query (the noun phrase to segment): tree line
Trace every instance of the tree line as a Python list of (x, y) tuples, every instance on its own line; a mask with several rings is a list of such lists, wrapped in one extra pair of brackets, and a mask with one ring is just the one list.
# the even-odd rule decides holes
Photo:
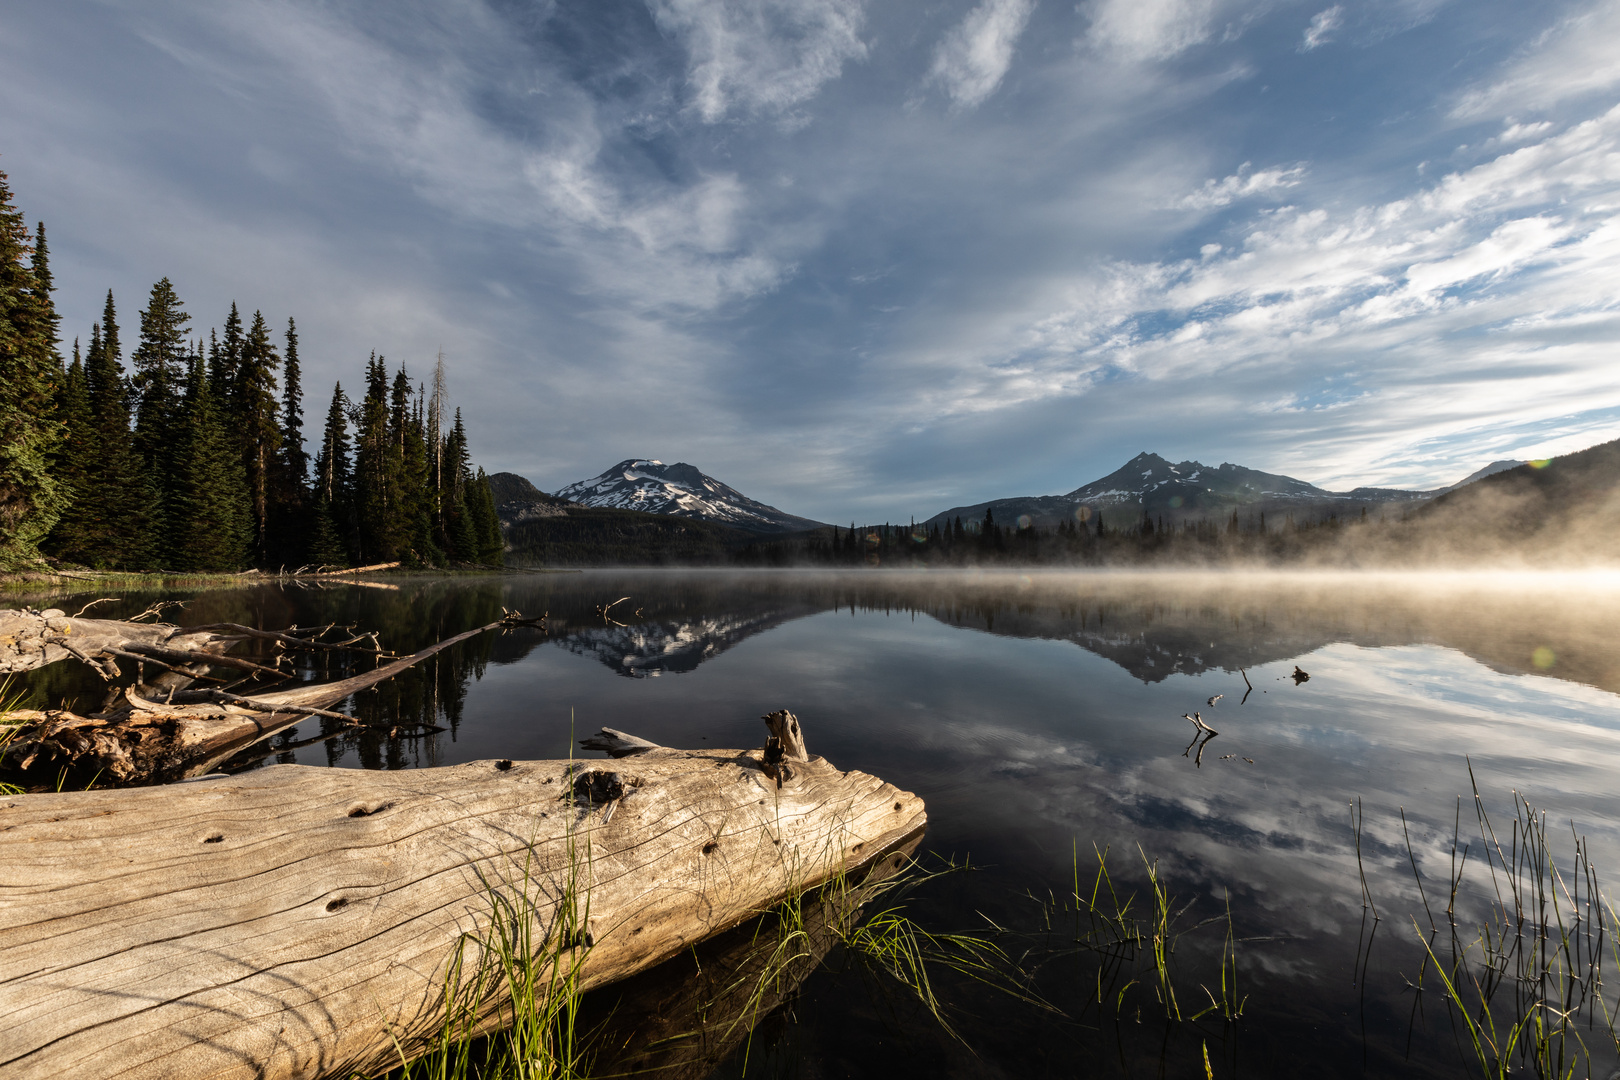
[(1236, 508), (1225, 521), (1205, 518), (1171, 521), (1146, 513), (1133, 520), (1109, 524), (1099, 510), (1084, 506), (1076, 518), (1045, 527), (1023, 520), (1001, 525), (988, 508), (982, 520), (951, 519), (930, 524), (889, 524), (825, 528), (778, 538), (759, 538), (735, 551), (734, 561), (745, 566), (780, 566), (959, 567), (996, 565), (1109, 566), (1155, 564), (1220, 564), (1234, 562), (1280, 562), (1302, 559), (1346, 542), (1361, 543), (1383, 536), (1404, 523), (1368, 519), (1365, 507), (1343, 520), (1335, 513), (1322, 520), (1297, 520), (1289, 513), (1268, 523), (1263, 510), (1242, 520)]
[(166, 276), (152, 287), (126, 368), (122, 333), (111, 291), (84, 347), (75, 339), (70, 363), (63, 360), (44, 223), (31, 233), (0, 172), (0, 567), (27, 567), (43, 555), (96, 569), (203, 571), (393, 562), (414, 566), (500, 565), (504, 546), (487, 478), (471, 464), (460, 409), (450, 417), (442, 356), (427, 386), (373, 352), (365, 368), (363, 395), (355, 402), (335, 383), (313, 461), (307, 449), (298, 331), (293, 318), (276, 334), (259, 310), (245, 321), (234, 302), (221, 330), (193, 337), (190, 315)]

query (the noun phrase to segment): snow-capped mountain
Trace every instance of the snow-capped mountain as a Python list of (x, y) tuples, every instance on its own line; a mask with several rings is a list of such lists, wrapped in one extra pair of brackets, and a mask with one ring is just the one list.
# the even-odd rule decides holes
[(706, 520), (754, 532), (787, 532), (819, 527), (821, 523), (794, 516), (752, 499), (685, 462), (668, 465), (652, 459), (628, 459), (595, 477), (570, 484), (555, 492), (556, 497), (587, 506), (615, 508)]
[(1008, 498), (948, 510), (928, 520), (929, 525), (963, 518), (964, 522), (982, 519), (988, 510), (1001, 524), (1011, 524), (1024, 518), (1037, 525), (1049, 525), (1081, 515), (1081, 508), (1105, 514), (1110, 522), (1134, 520), (1144, 513), (1176, 519), (1224, 516), (1237, 509), (1289, 513), (1311, 517), (1344, 516), (1366, 508), (1373, 510), (1393, 504), (1418, 504), (1492, 474), (1520, 463), (1496, 461), (1454, 485), (1430, 491), (1362, 487), (1346, 492), (1331, 491), (1298, 479), (1227, 463), (1212, 467), (1193, 460), (1173, 463), (1157, 454), (1143, 452), (1112, 473), (1063, 495)]

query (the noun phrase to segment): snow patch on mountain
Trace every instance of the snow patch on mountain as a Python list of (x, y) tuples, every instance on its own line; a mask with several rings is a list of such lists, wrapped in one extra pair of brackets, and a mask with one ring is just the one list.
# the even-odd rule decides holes
[(787, 532), (818, 527), (820, 523), (792, 515), (750, 498), (685, 462), (669, 465), (654, 459), (627, 459), (597, 476), (565, 486), (554, 495), (586, 506), (622, 509), (705, 520), (756, 532)]

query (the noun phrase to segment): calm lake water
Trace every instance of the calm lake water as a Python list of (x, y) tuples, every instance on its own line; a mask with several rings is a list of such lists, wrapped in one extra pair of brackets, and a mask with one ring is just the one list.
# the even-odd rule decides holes
[[(548, 617), (548, 628), (487, 635), (342, 708), (404, 725), (397, 739), (369, 733), (295, 745), (323, 734), (315, 722), (279, 739), (263, 761), (403, 769), (489, 758), (566, 757), (572, 740), (609, 725), (667, 745), (745, 747), (763, 742), (762, 713), (785, 706), (800, 716), (810, 750), (922, 795), (931, 821), (921, 850), (974, 868), (920, 885), (907, 910), (928, 931), (989, 931), (1034, 974), (1049, 1011), (940, 970), (936, 983), (959, 1042), (881, 977), (836, 957), (719, 1069), (722, 1076), (1203, 1076), (1205, 1052), (1215, 1076), (1456, 1076), (1478, 1071), (1467, 1033), (1445, 1004), (1413, 923), (1445, 927), (1455, 846), (1472, 845), (1455, 904), (1466, 931), (1491, 895), (1472, 783), (1509, 849), (1515, 792), (1546, 812), (1561, 867), (1581, 837), (1608, 895), (1620, 895), (1620, 582), (1600, 575), (1440, 576), (699, 573), (608, 571), (310, 588), (279, 586), (171, 596), (189, 601), (172, 622), (355, 623), (401, 653), (500, 617), (502, 606)], [(1171, 973), (1185, 1015), (1209, 1003), (1201, 984), (1218, 991), (1229, 902), (1242, 1019), (1168, 1022), (1146, 967), (1115, 1009), (1088, 1005), (1099, 964), (1071, 950), (1073, 916), (1049, 934), (1040, 899), (1073, 891), (1076, 851), (1088, 892), (1099, 849), (1145, 915), (1145, 856), (1183, 914)], [(36, 701), (99, 703), (100, 685), (61, 665), (29, 684)], [(1585, 1038), (1604, 1077), (1616, 1056), (1600, 1026)], [(1199, 750), (1187, 711), (1220, 732)], [(447, 730), (413, 737), (409, 724), (425, 720)], [(1360, 859), (1351, 814), (1360, 801)], [(122, 600), (127, 615), (154, 598)]]

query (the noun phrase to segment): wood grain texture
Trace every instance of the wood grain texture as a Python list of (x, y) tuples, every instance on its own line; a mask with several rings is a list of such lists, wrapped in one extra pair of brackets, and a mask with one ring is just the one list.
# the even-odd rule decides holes
[(480, 762), (448, 768), (377, 773), (279, 764), (244, 775), (157, 788), (0, 797), (0, 1066), (6, 1080), (54, 1077), (201, 1078), (345, 1076), (398, 1063), (394, 1038), (414, 1053), (437, 1027), (446, 967), (462, 935), (487, 926), (490, 889), (527, 891), (545, 922), (574, 874), (588, 887), (591, 944), (581, 966), (586, 987), (616, 981), (765, 910), (789, 891), (872, 858), (926, 824), (922, 800), (864, 773), (840, 771), (819, 757), (798, 766), (782, 786), (762, 772), (759, 751), (657, 751), (622, 761)]

